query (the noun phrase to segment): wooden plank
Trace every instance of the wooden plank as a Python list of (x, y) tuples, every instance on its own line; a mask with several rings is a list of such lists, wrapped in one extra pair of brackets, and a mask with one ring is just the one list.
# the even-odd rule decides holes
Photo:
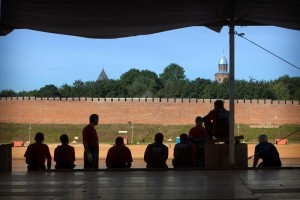
[(267, 170), (263, 169), (247, 170), (178, 170), (174, 169), (164, 170), (147, 170), (143, 169), (119, 170), (112, 171), (106, 170), (76, 171), (69, 171), (29, 172), (0, 172), (0, 199), (86, 199), (259, 199), (271, 199), (294, 198), (299, 197), (300, 189), (300, 167), (293, 169), (287, 169)]

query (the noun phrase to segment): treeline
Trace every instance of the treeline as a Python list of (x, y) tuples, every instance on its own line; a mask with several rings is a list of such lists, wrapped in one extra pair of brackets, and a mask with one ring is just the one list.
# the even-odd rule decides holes
[[(105, 80), (90, 81), (84, 82), (80, 80), (76, 80), (72, 85), (65, 84), (59, 87), (52, 84), (46, 85), (38, 90), (15, 92), (12, 90), (5, 90), (1, 91), (0, 96), (5, 97), (30, 96), (41, 97), (112, 97), (119, 98), (128, 97), (153, 98), (188, 98), (211, 99), (229, 99), (229, 83), (226, 79), (222, 84), (208, 79), (198, 78), (194, 80), (190, 80), (186, 78), (184, 68), (176, 64), (170, 64), (164, 69), (163, 73), (159, 75), (149, 70), (144, 70), (132, 69), (121, 75), (120, 79), (116, 80), (109, 79)], [(290, 77), (286, 75), (275, 80), (265, 81), (250, 79), (250, 81), (240, 80), (235, 80), (235, 99), (262, 99), (285, 100), (300, 100), (300, 77)]]

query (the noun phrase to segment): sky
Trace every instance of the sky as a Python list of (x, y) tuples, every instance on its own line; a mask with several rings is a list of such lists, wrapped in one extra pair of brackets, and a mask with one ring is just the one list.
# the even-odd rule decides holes
[[(16, 30), (5, 36), (0, 37), (0, 90), (28, 91), (41, 88), (49, 84), (53, 84), (58, 87), (64, 84), (72, 85), (76, 80), (87, 81), (96, 81), (103, 68), (110, 79), (119, 79), (121, 75), (133, 68), (141, 70), (149, 70), (159, 74), (163, 73), (164, 68), (173, 62), (184, 68), (186, 77), (190, 80), (201, 78), (213, 80), (218, 70), (218, 64), (223, 52), (229, 63), (229, 28), (225, 26), (219, 34), (205, 27), (189, 27), (153, 34), (114, 39), (94, 39), (35, 31), (23, 29)], [(249, 81), (250, 79), (270, 81), (285, 75), (292, 77), (300, 77), (300, 70), (292, 66), (240, 37), (236, 35), (235, 40), (235, 79)], [(256, 43), (300, 68), (300, 31), (276, 27), (255, 26), (241, 27), (236, 26), (235, 30), (239, 33), (244, 33), (246, 38)]]

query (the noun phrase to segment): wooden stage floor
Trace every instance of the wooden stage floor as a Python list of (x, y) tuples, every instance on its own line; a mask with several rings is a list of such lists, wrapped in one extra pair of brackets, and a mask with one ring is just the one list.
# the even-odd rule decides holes
[(13, 199), (27, 200), (38, 199), (75, 199), (134, 199), (138, 200), (145, 199), (151, 199), (155, 200), (164, 199), (273, 199), (300, 199), (300, 168), (282, 168), (280, 169), (217, 170), (177, 170), (173, 169), (163, 170), (149, 170), (141, 169), (119, 170), (114, 171), (104, 170), (86, 171), (82, 170), (66, 171), (24, 172), (26, 171), (0, 172), (0, 199), (6, 200)]

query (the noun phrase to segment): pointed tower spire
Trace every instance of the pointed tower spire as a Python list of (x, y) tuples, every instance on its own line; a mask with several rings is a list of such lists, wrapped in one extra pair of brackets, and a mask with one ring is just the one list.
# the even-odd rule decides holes
[(103, 68), (102, 69), (102, 70), (100, 74), (101, 75), (99, 75), (97, 80), (99, 81), (104, 80), (109, 80), (109, 79), (105, 72)]

